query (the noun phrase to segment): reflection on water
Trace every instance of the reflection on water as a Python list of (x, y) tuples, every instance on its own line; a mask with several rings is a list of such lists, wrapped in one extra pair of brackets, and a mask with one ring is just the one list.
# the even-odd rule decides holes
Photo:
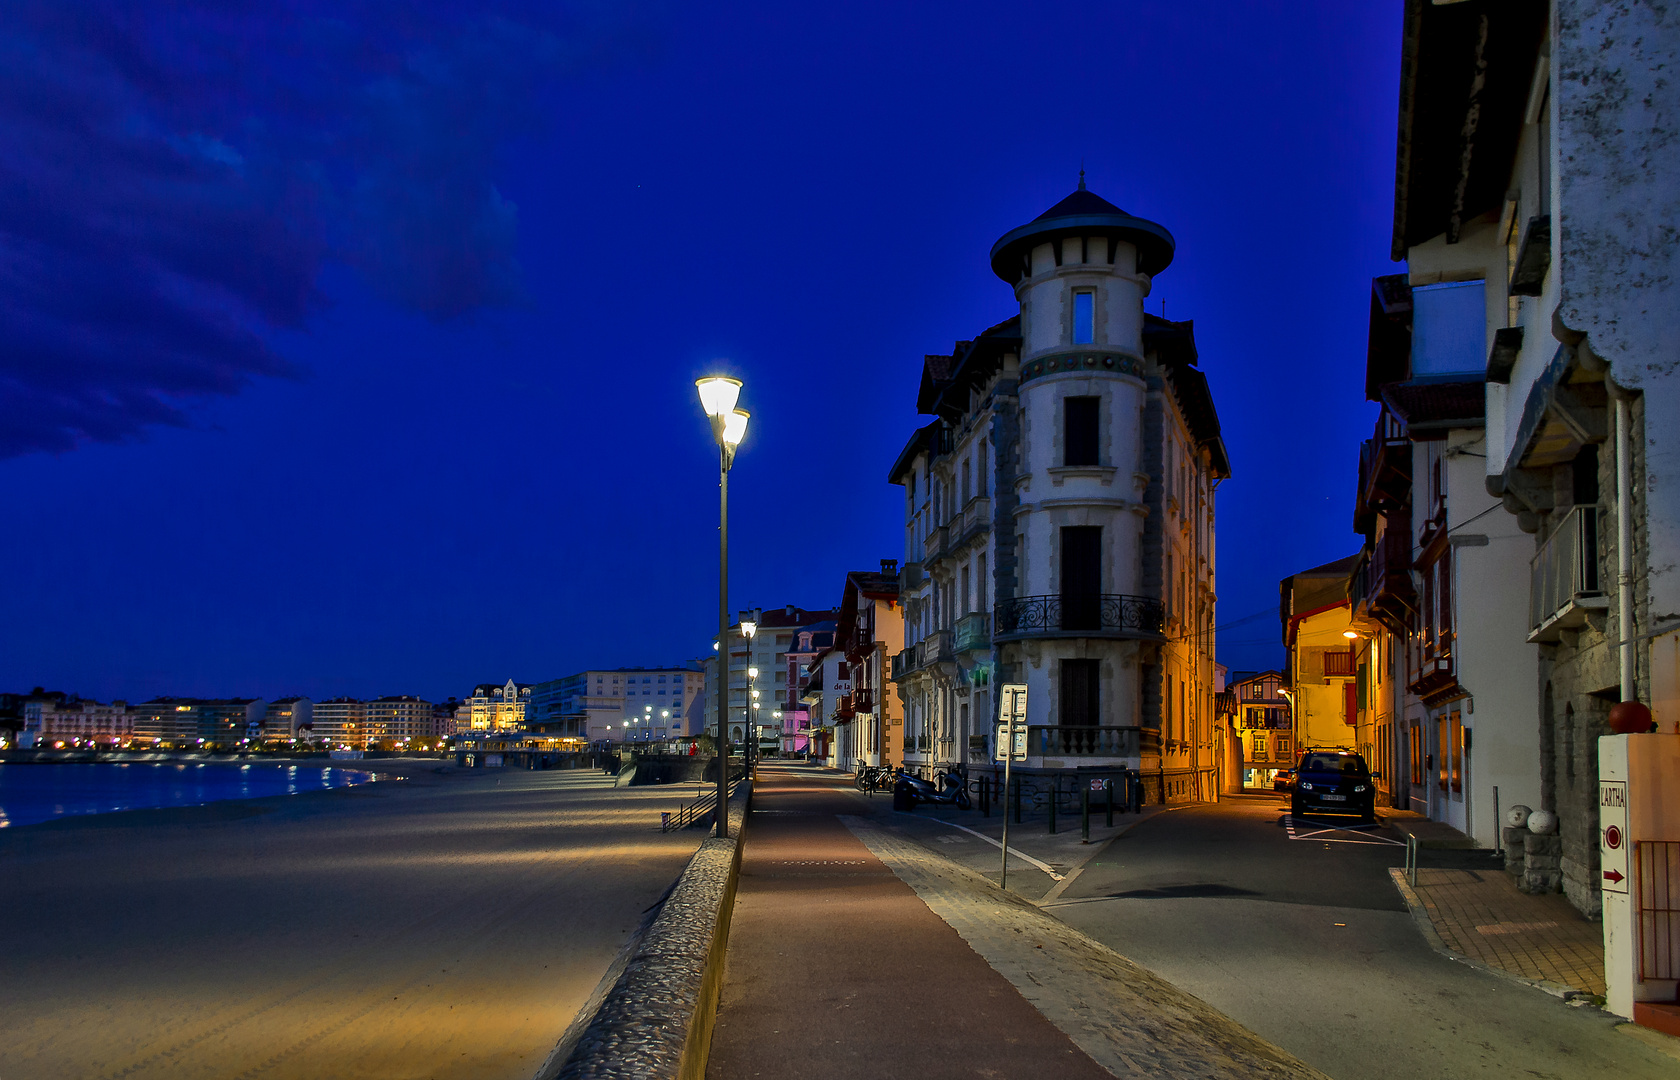
[(343, 787), (373, 780), (372, 773), (335, 767), (226, 762), (14, 764), (0, 766), (0, 828), (32, 824), (62, 817), (135, 809), (184, 806)]

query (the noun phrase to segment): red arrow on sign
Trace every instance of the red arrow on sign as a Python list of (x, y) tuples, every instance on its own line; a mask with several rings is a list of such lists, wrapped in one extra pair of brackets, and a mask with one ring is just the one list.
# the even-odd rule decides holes
[(1615, 884), (1619, 884), (1625, 876), (1616, 870), (1603, 871), (1603, 877)]

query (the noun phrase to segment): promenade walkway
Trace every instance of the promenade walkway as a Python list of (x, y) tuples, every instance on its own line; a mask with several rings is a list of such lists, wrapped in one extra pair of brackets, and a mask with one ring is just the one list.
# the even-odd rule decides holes
[(825, 1080), (1053, 1075), (1068, 1080), (1110, 1077), (1322, 1077), (1216, 1011), (988, 881), (874, 825), (889, 809), (884, 799), (866, 800), (835, 774), (798, 766), (765, 765), (759, 769), (708, 1076), (722, 1080), (789, 1076)]

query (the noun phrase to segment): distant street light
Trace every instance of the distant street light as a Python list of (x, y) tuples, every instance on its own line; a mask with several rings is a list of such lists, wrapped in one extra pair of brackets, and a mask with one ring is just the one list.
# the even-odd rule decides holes
[(696, 384), (703, 408), (710, 420), (714, 438), (719, 448), (720, 480), (720, 507), (719, 644), (717, 726), (718, 789), (716, 815), (716, 836), (727, 838), (728, 759), (727, 742), (728, 655), (721, 647), (728, 637), (728, 476), (736, 449), (744, 436), (749, 416), (748, 412), (736, 408), (742, 385), (740, 380), (721, 376), (698, 379)]

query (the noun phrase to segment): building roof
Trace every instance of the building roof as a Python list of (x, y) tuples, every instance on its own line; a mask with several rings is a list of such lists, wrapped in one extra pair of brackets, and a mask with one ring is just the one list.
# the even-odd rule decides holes
[(1349, 603), (1350, 578), (1361, 557), (1361, 553), (1357, 553), (1294, 574), (1280, 581), (1280, 617), (1285, 645), (1291, 643), (1296, 622), (1307, 615)]
[(1454, 428), (1482, 427), (1485, 423), (1485, 378), (1464, 379), (1460, 375), (1446, 378), (1424, 378), (1389, 384), (1380, 388), (1381, 399), (1407, 427), (1409, 434), (1422, 434)]
[(1210, 452), (1214, 476), (1221, 478), (1229, 477), (1231, 473), (1228, 456), (1223, 443), (1219, 419), (1205, 375), (1195, 366), (1198, 359), (1193, 333), (1193, 320), (1175, 322), (1145, 313), (1143, 333), (1146, 348), (1150, 349), (1163, 366), (1182, 414), (1194, 440)]
[(936, 446), (939, 430), (944, 425), (936, 420), (914, 432), (889, 470), (888, 479), (889, 484), (901, 484), (904, 476), (909, 470), (916, 456)]
[[(1163, 271), (1173, 258), (1175, 240), (1162, 225), (1132, 215), (1087, 190), (1082, 176), (1078, 189), (1030, 222), (1006, 233), (994, 245), (991, 252), (991, 264), (995, 274), (1011, 286), (1030, 273), (1030, 257), (1032, 249), (1045, 242), (1057, 245), (1057, 260), (1060, 264), (1060, 241), (1069, 237), (1086, 236), (1103, 236), (1133, 244), (1137, 251), (1137, 270), (1153, 275)], [(1111, 244), (1110, 261), (1115, 256)]]
[(1401, 78), (1397, 132), (1397, 164), (1391, 256), (1397, 261), (1405, 258), (1409, 247), (1444, 233), (1455, 242), (1460, 226), (1502, 205), (1507, 192), (1534, 69), (1549, 15), (1546, 4), (1497, 2), (1443, 4), (1429, 0), (1406, 0), (1402, 36)]

